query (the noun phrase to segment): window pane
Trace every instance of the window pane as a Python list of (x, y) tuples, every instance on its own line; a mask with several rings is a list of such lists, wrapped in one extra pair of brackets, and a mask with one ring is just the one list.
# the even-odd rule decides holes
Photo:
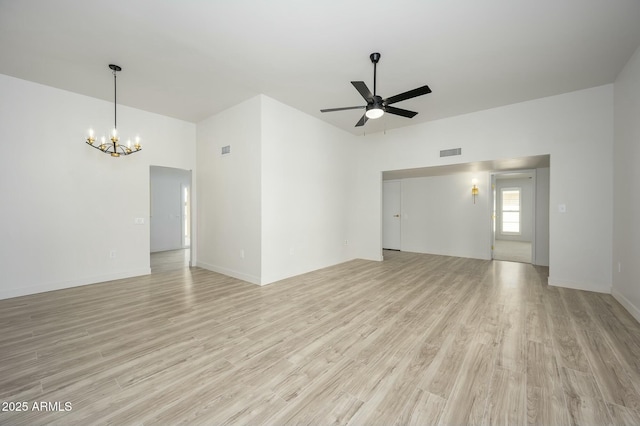
[(503, 222), (503, 232), (506, 233), (519, 233), (520, 231), (519, 227), (519, 223), (507, 223)]
[(503, 207), (503, 211), (520, 211), (520, 190), (503, 190), (502, 195), (503, 195), (502, 200)]
[(503, 222), (506, 223), (519, 223), (519, 217), (520, 213), (518, 212), (503, 212)]
[(513, 188), (511, 189), (501, 189), (502, 197), (502, 233), (520, 233), (520, 188)]

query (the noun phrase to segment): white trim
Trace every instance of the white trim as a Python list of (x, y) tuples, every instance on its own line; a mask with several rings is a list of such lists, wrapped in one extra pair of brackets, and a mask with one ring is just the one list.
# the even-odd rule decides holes
[(577, 282), (569, 280), (553, 278), (554, 277), (548, 277), (548, 285), (551, 286), (560, 287), (579, 290), (597, 292), (599, 293), (610, 294), (610, 284), (603, 284), (591, 283), (584, 281)]
[(251, 284), (262, 285), (260, 277), (255, 276), (247, 274), (230, 269), (207, 263), (206, 262), (196, 261), (196, 266), (207, 270), (225, 275), (245, 281), (251, 283)]
[(538, 169), (533, 169), (531, 178), (532, 182), (531, 188), (532, 192), (531, 199), (532, 199), (531, 208), (531, 241), (531, 265), (537, 265), (536, 253), (537, 233), (537, 173)]
[(143, 268), (126, 272), (89, 277), (75, 280), (55, 282), (40, 285), (9, 289), (0, 291), (0, 300), (40, 293), (61, 290), (76, 287), (95, 284), (110, 281), (135, 277), (145, 275), (149, 275), (151, 272), (150, 268)]
[(613, 288), (612, 287), (611, 293), (614, 298), (635, 318), (640, 323), (640, 308), (637, 307), (628, 299), (620, 292)]

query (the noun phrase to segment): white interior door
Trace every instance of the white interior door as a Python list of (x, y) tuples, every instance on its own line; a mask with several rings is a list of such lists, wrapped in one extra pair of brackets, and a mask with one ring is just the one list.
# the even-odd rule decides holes
[(400, 250), (401, 248), (401, 181), (384, 181), (383, 184), (383, 249)]

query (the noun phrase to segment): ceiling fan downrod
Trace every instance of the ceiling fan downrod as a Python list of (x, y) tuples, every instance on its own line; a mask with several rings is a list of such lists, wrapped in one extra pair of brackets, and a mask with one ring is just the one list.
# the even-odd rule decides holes
[(377, 52), (375, 52), (370, 55), (371, 62), (374, 64), (374, 92), (373, 90), (374, 97), (377, 93), (377, 84), (376, 86), (377, 80), (377, 64), (380, 60), (381, 54)]

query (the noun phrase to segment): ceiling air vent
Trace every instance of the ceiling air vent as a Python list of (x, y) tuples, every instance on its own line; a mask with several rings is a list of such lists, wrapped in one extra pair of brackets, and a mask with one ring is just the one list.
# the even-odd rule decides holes
[(456, 148), (452, 149), (442, 150), (440, 152), (440, 157), (445, 157), (452, 156), (461, 155), (461, 148)]

